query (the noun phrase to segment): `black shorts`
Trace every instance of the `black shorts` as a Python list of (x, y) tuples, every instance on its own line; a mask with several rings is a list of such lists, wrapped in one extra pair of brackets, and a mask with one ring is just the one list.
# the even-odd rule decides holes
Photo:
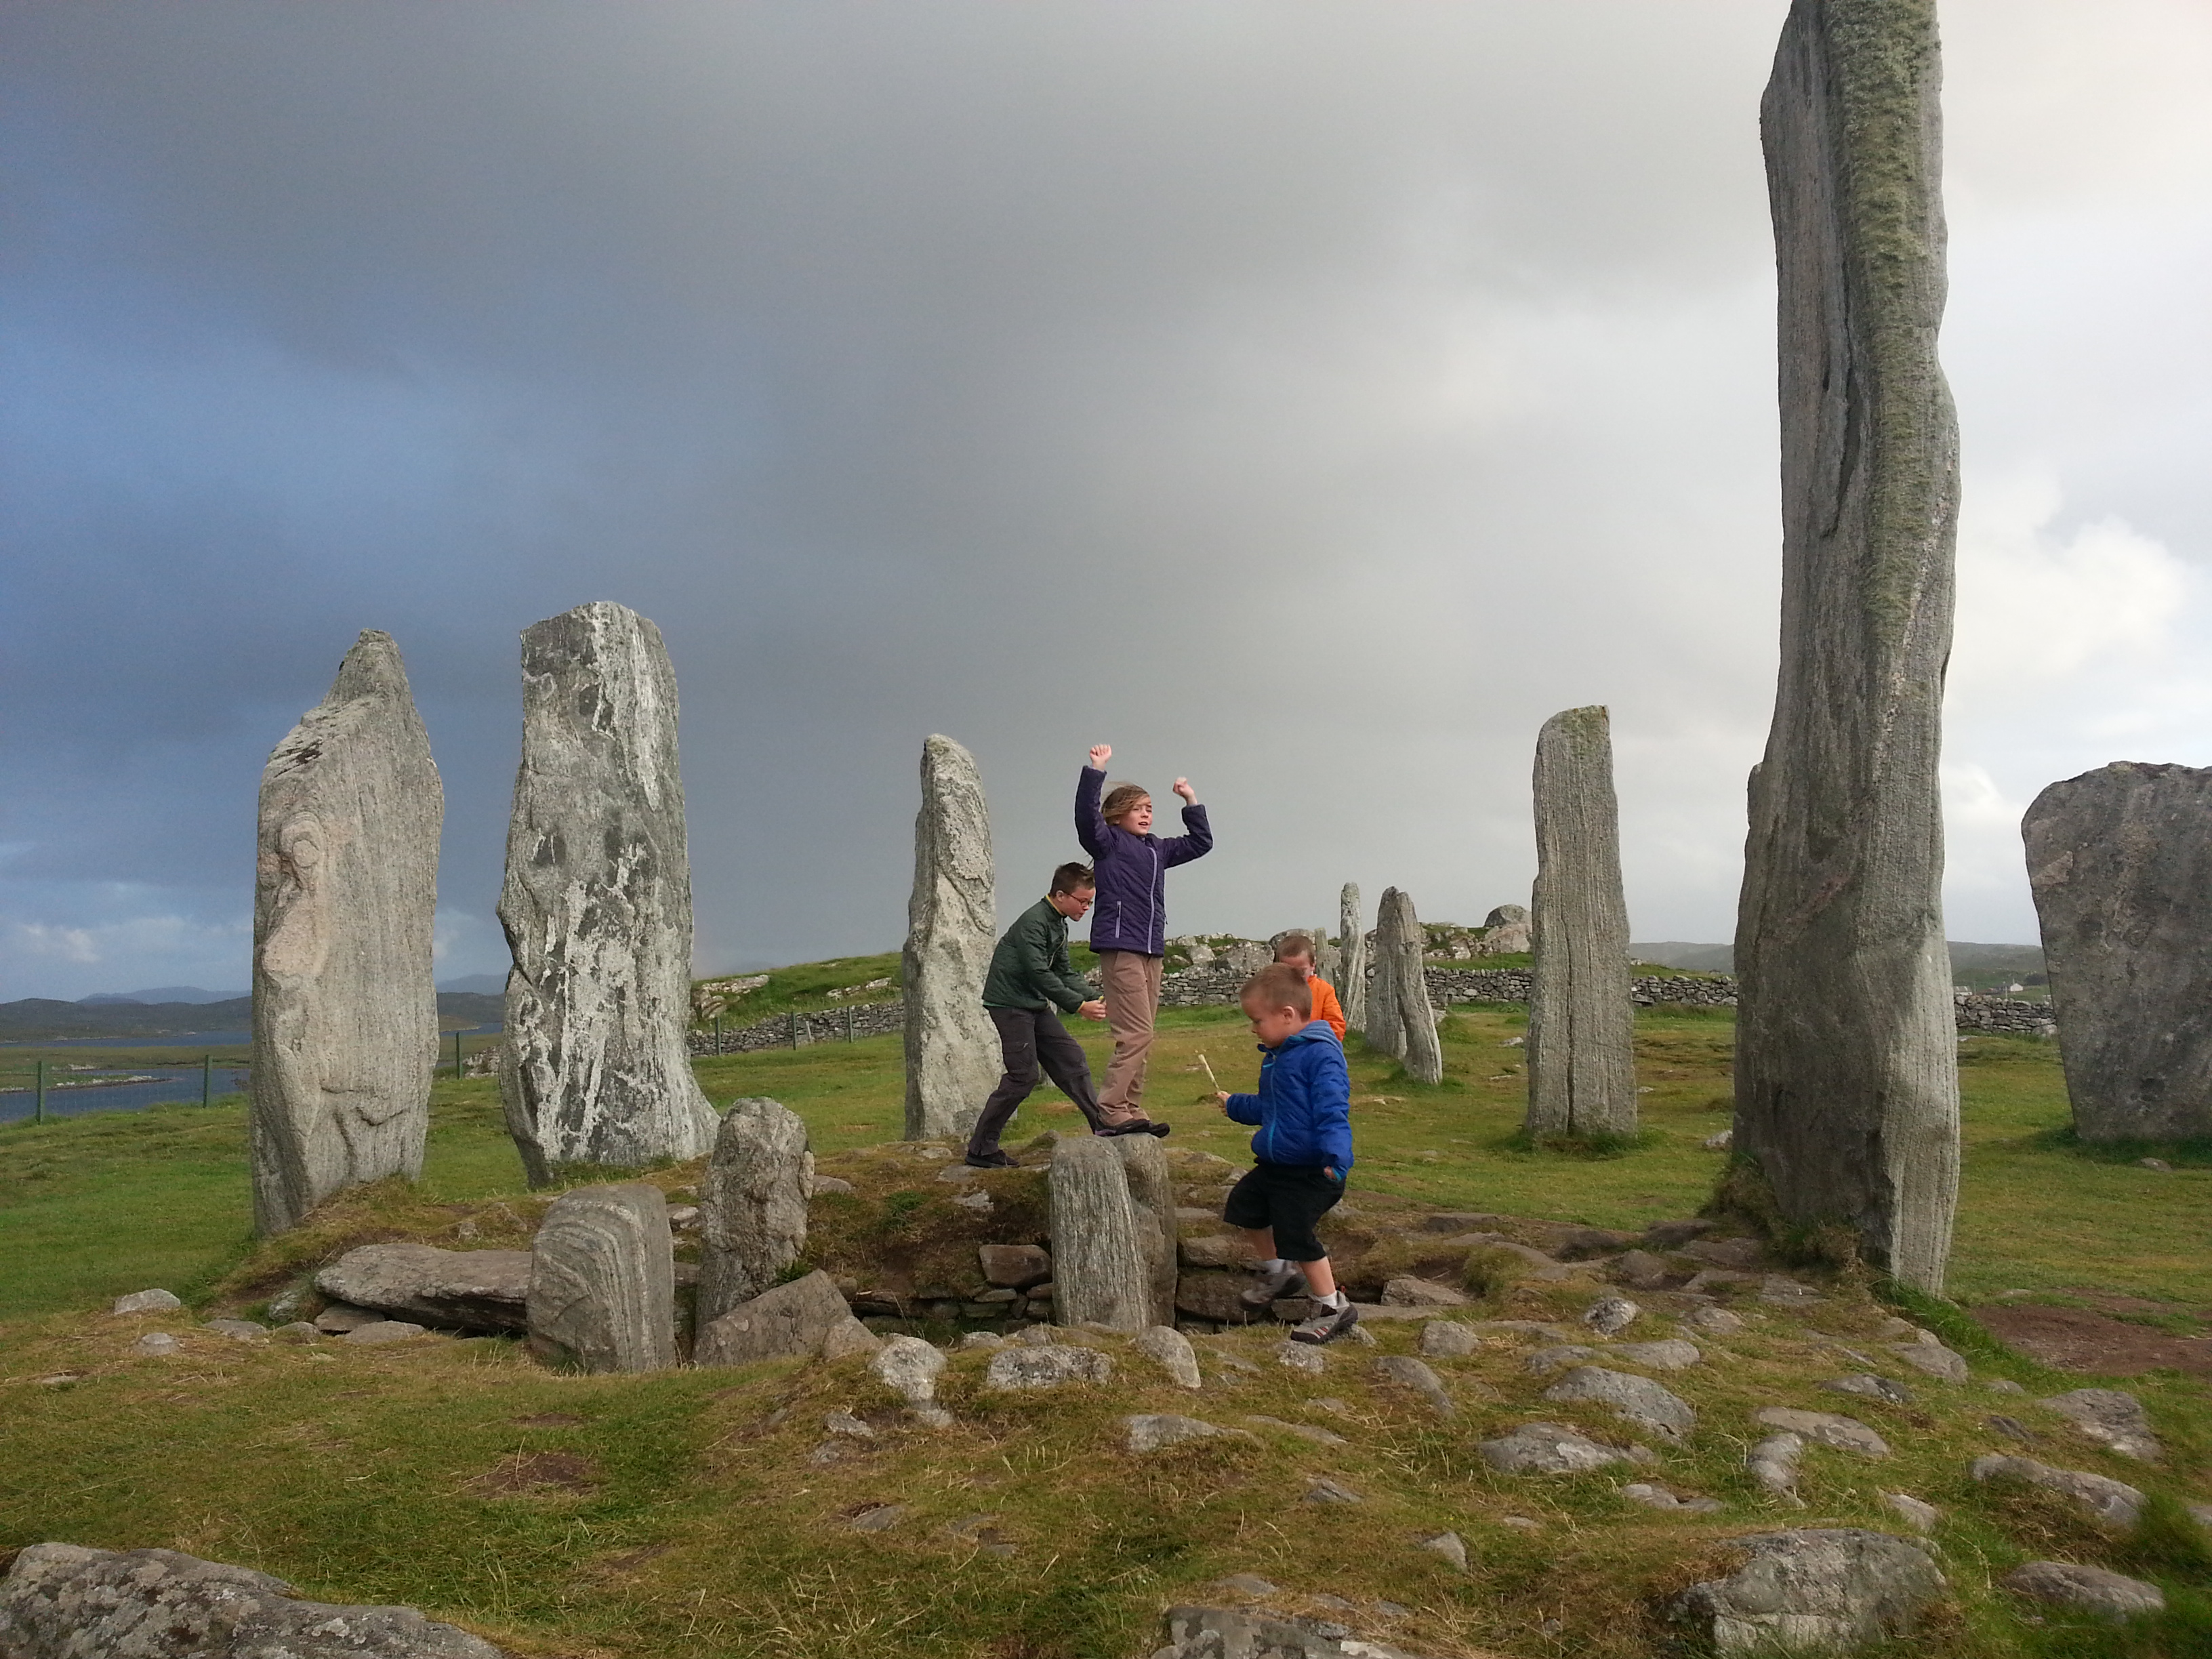
[(1346, 1182), (1326, 1173), (1322, 1166), (1295, 1166), (1260, 1163), (1235, 1183), (1224, 1202), (1223, 1218), (1230, 1225), (1246, 1230), (1273, 1229), (1278, 1256), (1297, 1262), (1318, 1261), (1327, 1255), (1316, 1231), (1317, 1221), (1343, 1197)]

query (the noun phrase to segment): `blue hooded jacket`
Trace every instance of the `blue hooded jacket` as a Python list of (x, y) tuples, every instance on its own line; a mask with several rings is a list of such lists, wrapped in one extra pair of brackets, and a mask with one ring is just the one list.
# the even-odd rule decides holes
[(1265, 1164), (1334, 1168), (1341, 1177), (1353, 1164), (1348, 1071), (1344, 1053), (1328, 1024), (1316, 1019), (1286, 1039), (1279, 1049), (1262, 1048), (1258, 1093), (1230, 1095), (1226, 1112), (1234, 1121), (1261, 1126), (1250, 1143), (1254, 1157)]
[(1093, 951), (1119, 950), (1159, 957), (1165, 952), (1164, 873), (1167, 868), (1204, 856), (1214, 845), (1205, 807), (1188, 805), (1182, 811), (1186, 836), (1164, 839), (1152, 832), (1141, 836), (1106, 822), (1099, 811), (1106, 774), (1087, 766), (1082, 769), (1073, 807), (1079, 842), (1093, 860), (1097, 895), (1089, 940)]

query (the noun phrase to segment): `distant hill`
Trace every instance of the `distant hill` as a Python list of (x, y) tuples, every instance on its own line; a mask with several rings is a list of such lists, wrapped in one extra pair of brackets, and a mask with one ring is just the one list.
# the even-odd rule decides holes
[(436, 988), (441, 993), (478, 994), (503, 997), (507, 981), (507, 975), (489, 973), (460, 976), (440, 981)]
[(167, 986), (118, 994), (107, 993), (95, 994), (78, 1000), (81, 1005), (90, 1006), (124, 1003), (151, 1005), (176, 1004), (201, 1005), (241, 1000), (250, 995), (247, 992), (216, 993), (190, 986)]
[[(1949, 940), (1948, 945), (1954, 982), (1981, 988), (2010, 977), (2031, 985), (2041, 983), (2045, 969), (2039, 945), (1979, 944)], [(1733, 971), (1732, 945), (1667, 941), (1631, 944), (1633, 959), (1687, 971), (1727, 973)]]
[(1630, 951), (1632, 959), (1686, 971), (1722, 973), (1732, 972), (1732, 946), (1725, 944), (1713, 945), (1670, 941), (1650, 943), (1631, 943)]
[[(124, 1001), (87, 1003), (30, 998), (0, 1005), (0, 1042), (33, 1042), (59, 1039), (157, 1040), (200, 1031), (242, 1031), (251, 1028), (252, 999), (243, 997), (204, 1003), (177, 1001), (153, 1004)], [(503, 998), (479, 994), (441, 992), (436, 999), (442, 1027), (451, 1028), (499, 1024), (503, 1017)]]

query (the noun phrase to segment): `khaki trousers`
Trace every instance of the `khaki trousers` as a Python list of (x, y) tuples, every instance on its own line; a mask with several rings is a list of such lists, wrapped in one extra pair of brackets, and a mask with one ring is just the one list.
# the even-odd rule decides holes
[(1123, 951), (1099, 951), (1100, 974), (1113, 1049), (1099, 1099), (1099, 1115), (1109, 1128), (1145, 1118), (1141, 1099), (1154, 1033), (1154, 1022), (1161, 987), (1164, 957)]

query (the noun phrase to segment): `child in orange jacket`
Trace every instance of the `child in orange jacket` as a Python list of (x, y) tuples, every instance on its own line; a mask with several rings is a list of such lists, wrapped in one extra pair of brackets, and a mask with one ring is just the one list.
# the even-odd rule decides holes
[(1346, 1034), (1346, 1021), (1339, 999), (1330, 984), (1315, 971), (1316, 946), (1312, 939), (1300, 932), (1285, 934), (1275, 945), (1273, 961), (1296, 968), (1305, 975), (1311, 995), (1311, 1018), (1327, 1022), (1340, 1046)]

